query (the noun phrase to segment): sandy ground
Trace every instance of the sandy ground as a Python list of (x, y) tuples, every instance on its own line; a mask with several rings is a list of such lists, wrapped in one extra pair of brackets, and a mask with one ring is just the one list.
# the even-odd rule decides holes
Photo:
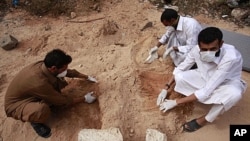
[[(7, 34), (11, 34), (19, 40), (18, 47), (10, 51), (0, 50), (0, 124), (0, 140), (7, 141), (38, 141), (42, 140), (57, 141), (72, 141), (77, 140), (77, 135), (80, 130), (84, 128), (104, 129), (112, 127), (118, 127), (123, 135), (125, 141), (141, 141), (145, 140), (146, 134), (146, 129), (151, 128), (156, 129), (166, 134), (169, 141), (229, 141), (229, 124), (250, 124), (249, 106), (250, 98), (250, 89), (248, 88), (241, 101), (229, 111), (220, 117), (213, 123), (207, 125), (194, 133), (183, 133), (181, 127), (184, 122), (192, 119), (205, 113), (210, 109), (209, 105), (204, 105), (197, 103), (182, 105), (166, 113), (161, 113), (156, 105), (156, 99), (163, 86), (170, 76), (173, 69), (172, 63), (169, 58), (163, 61), (161, 58), (151, 64), (142, 64), (147, 57), (149, 49), (154, 46), (158, 39), (166, 30), (159, 20), (162, 10), (155, 7), (147, 2), (141, 2), (128, 0), (111, 3), (106, 2), (100, 13), (91, 13), (87, 16), (78, 16), (74, 19), (63, 17), (56, 18), (31, 16), (27, 13), (19, 9), (15, 9), (6, 15), (0, 25), (0, 36)], [(43, 139), (36, 134), (29, 124), (6, 117), (3, 107), (4, 101), (4, 96), (8, 85), (15, 75), (25, 66), (35, 61), (43, 59), (45, 54), (55, 48), (59, 48), (65, 51), (72, 56), (73, 61), (68, 67), (76, 69), (85, 74), (91, 75), (98, 79), (99, 84), (91, 84), (78, 79), (68, 79), (70, 85), (63, 91), (67, 94), (74, 96), (84, 95), (86, 92), (94, 90), (98, 96), (98, 101), (92, 104), (82, 103), (69, 108), (63, 108), (54, 113), (48, 123), (52, 130), (52, 136), (47, 139)], [(247, 35), (250, 35), (250, 27), (239, 28), (237, 25), (222, 20), (214, 19), (201, 15), (195, 16), (201, 23), (208, 24)], [(250, 74), (247, 72), (242, 72), (244, 79), (250, 84)], [(147, 22), (152, 22), (153, 26), (142, 31), (141, 30)], [(167, 96), (171, 99), (181, 96), (173, 92)], [(90, 22), (80, 22), (78, 21), (93, 20)], [(158, 53), (163, 54), (163, 47)], [(69, 22), (69, 20), (78, 22)]]

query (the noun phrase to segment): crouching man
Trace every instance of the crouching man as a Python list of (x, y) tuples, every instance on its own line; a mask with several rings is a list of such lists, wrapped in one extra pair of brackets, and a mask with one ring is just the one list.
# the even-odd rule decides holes
[(62, 95), (61, 90), (63, 88), (68, 84), (64, 78), (64, 76), (73, 78), (73, 77), (85, 79), (95, 83), (96, 79), (90, 76), (81, 73), (73, 69), (68, 69), (68, 65), (72, 62), (72, 58), (60, 49), (55, 49), (49, 52), (48, 52), (43, 61), (39, 61), (32, 64), (26, 67), (19, 72), (12, 81), (9, 86), (6, 93), (5, 98), (5, 111), (8, 117), (11, 117), (17, 120), (20, 120), (24, 122), (29, 122), (39, 136), (47, 138), (51, 135), (51, 129), (45, 124), (51, 114), (51, 106), (65, 106), (83, 102), (91, 103), (95, 101), (96, 97), (92, 96), (93, 92), (89, 92), (84, 96), (80, 97), (72, 98)]
[[(241, 99), (244, 92), (246, 88), (246, 83), (241, 79), (242, 67), (242, 62), (243, 62), (241, 54), (236, 50), (234, 46), (227, 44), (223, 43), (222, 37), (223, 37), (221, 30), (215, 27), (209, 27), (204, 29), (199, 33), (198, 38), (198, 45), (193, 48), (189, 53), (186, 58), (173, 72), (174, 76), (166, 85), (166, 87), (159, 95), (157, 100), (157, 104), (163, 112), (173, 108), (178, 105), (190, 102), (198, 101), (205, 104), (211, 104), (212, 106), (209, 112), (197, 118), (185, 123), (183, 126), (183, 130), (188, 132), (192, 132), (197, 130), (208, 122), (212, 122), (221, 114), (229, 110), (233, 106)], [(186, 96), (182, 98), (174, 100), (166, 99), (167, 91), (174, 80), (176, 84), (174, 90), (177, 92)], [(198, 69), (189, 69), (196, 63), (197, 65)]]

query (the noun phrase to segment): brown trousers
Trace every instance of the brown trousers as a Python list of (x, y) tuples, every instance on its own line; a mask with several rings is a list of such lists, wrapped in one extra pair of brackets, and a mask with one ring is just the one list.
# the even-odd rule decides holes
[(42, 102), (32, 102), (28, 104), (27, 104), (24, 108), (22, 112), (22, 115), (20, 120), (30, 122), (42, 123), (46, 123), (46, 121), (47, 121), (51, 114), (51, 112), (50, 108), (46, 103)]

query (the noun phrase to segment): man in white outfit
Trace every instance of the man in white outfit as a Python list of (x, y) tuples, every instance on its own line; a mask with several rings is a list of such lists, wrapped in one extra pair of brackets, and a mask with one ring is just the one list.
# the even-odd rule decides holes
[(197, 37), (202, 28), (198, 21), (193, 18), (185, 17), (178, 15), (177, 11), (176, 11), (172, 9), (165, 9), (161, 16), (161, 21), (166, 28), (167, 30), (166, 32), (161, 38), (158, 42), (157, 45), (150, 49), (149, 53), (149, 57), (146, 59), (145, 63), (151, 63), (156, 59), (158, 58), (158, 54), (157, 51), (160, 46), (166, 44), (166, 50), (164, 54), (163, 55), (163, 59), (165, 59), (169, 54), (173, 61), (175, 66), (178, 66), (185, 58), (187, 53), (191, 50), (194, 45), (197, 45)]
[[(159, 95), (157, 100), (157, 104), (163, 112), (173, 108), (178, 105), (190, 102), (198, 101), (205, 104), (212, 104), (212, 107), (208, 113), (198, 118), (185, 123), (183, 126), (184, 131), (191, 132), (195, 131), (204, 125), (208, 122), (213, 122), (216, 118), (218, 116), (229, 110), (233, 106), (241, 99), (244, 92), (246, 88), (246, 83), (241, 79), (242, 65), (243, 60), (241, 54), (236, 50), (234, 46), (227, 44), (223, 43), (222, 37), (223, 37), (221, 30), (215, 27), (208, 27), (200, 32), (198, 36), (198, 45), (193, 48), (189, 53), (184, 61), (177, 67), (175, 69), (173, 73), (174, 77), (166, 85), (166, 89), (163, 89)], [(174, 100), (165, 99), (167, 95), (167, 91), (171, 84), (175, 81), (176, 85), (174, 90), (179, 93), (186, 96), (186, 97)], [(190, 68), (196, 63), (198, 68), (190, 70)]]

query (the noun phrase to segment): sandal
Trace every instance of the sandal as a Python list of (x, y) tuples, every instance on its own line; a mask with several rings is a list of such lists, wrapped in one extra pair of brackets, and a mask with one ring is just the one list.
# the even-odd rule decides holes
[(41, 123), (31, 123), (31, 125), (38, 135), (42, 137), (47, 138), (51, 136), (51, 129), (47, 126)]
[(201, 128), (202, 126), (197, 123), (196, 119), (194, 119), (190, 121), (185, 123), (184, 125), (183, 123), (183, 131), (189, 132), (193, 132)]

